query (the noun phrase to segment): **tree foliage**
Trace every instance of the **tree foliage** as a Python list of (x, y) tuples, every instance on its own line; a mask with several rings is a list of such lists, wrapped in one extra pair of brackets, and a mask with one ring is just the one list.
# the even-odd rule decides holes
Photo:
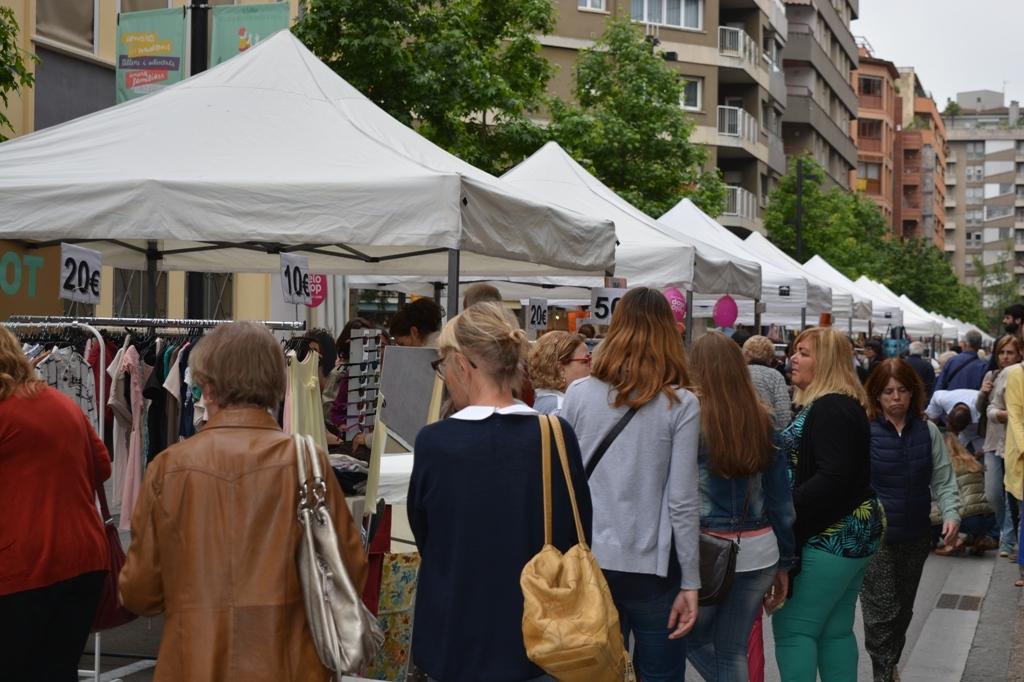
[[(861, 195), (844, 191), (836, 187), (826, 188), (824, 170), (808, 155), (800, 156), (803, 167), (803, 261), (817, 254), (853, 280), (862, 275), (883, 283), (897, 294), (904, 294), (923, 308), (978, 324), (984, 323), (979, 294), (974, 288), (959, 282), (949, 262), (941, 251), (924, 239), (903, 240), (891, 237), (885, 217), (873, 202)], [(764, 220), (770, 239), (790, 255), (796, 257), (796, 159), (792, 159), (788, 172), (771, 196)]]
[(540, 53), (536, 36), (554, 30), (555, 8), (549, 0), (517, 0), (513, 2), (487, 2), (479, 0), (446, 0), (429, 4), (413, 0), (307, 0), (305, 13), (292, 30), (326, 64), (399, 121), (414, 126), (423, 135), (471, 164), (494, 173), (502, 172), (544, 143), (544, 130), (529, 118), (543, 106), (545, 91), (552, 69)]
[(1015, 254), (1011, 245), (993, 264), (986, 265), (982, 258), (973, 258), (974, 273), (978, 281), (987, 329), (998, 332), (1001, 328), (1003, 312), (1009, 305), (1020, 302), (1016, 277), (1014, 273)]
[(0, 142), (8, 139), (4, 132), (5, 130), (13, 132), (12, 124), (4, 112), (9, 105), (9, 96), (18, 92), (21, 87), (31, 87), (34, 83), (34, 76), (30, 69), (31, 65), (38, 61), (36, 57), (19, 49), (17, 40), (19, 29), (12, 8), (0, 6), (0, 100), (4, 106), (0, 110)]
[(552, 100), (550, 136), (606, 184), (649, 215), (660, 216), (685, 197), (689, 197), (708, 214), (714, 216), (721, 214), (725, 204), (725, 187), (718, 170), (703, 171), (707, 157), (704, 149), (689, 141), (695, 126), (680, 105), (684, 83), (644, 37), (639, 28), (624, 18), (611, 18), (605, 32), (593, 47), (581, 52), (575, 71), (575, 104)]

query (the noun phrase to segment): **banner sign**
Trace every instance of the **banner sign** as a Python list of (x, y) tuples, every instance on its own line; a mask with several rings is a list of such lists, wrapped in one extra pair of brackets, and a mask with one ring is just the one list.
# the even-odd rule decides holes
[(310, 278), (310, 292), (311, 300), (309, 307), (314, 308), (318, 307), (326, 300), (327, 296), (328, 280), (327, 275), (319, 274), (313, 274)]
[(629, 290), (622, 288), (594, 288), (592, 291), (590, 310), (591, 317), (600, 325), (610, 325), (615, 308), (621, 299)]
[(66, 243), (61, 243), (61, 261), (59, 297), (63, 299), (90, 304), (98, 304), (100, 299), (100, 288), (102, 264), (102, 256), (100, 252)]
[(290, 253), (281, 253), (281, 269), (282, 289), (285, 303), (299, 305), (312, 305), (312, 300), (308, 258)]
[(546, 330), (548, 327), (548, 304), (547, 299), (539, 298), (530, 298), (528, 306), (527, 328), (535, 330)]
[(118, 16), (116, 78), (116, 103), (121, 103), (159, 90), (183, 79), (186, 75), (185, 52), (186, 18), (181, 8), (122, 13)]
[(215, 66), (252, 47), (276, 32), (288, 28), (290, 17), (290, 2), (275, 2), (267, 4), (245, 5), (222, 5), (213, 8), (212, 42), (210, 52), (210, 67)]

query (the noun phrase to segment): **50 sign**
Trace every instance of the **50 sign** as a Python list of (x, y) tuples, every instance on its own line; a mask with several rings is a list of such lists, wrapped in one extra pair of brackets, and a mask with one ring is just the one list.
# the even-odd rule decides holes
[(60, 298), (87, 304), (98, 304), (100, 300), (100, 289), (102, 262), (102, 257), (99, 252), (70, 244), (62, 243), (61, 248), (61, 268), (59, 294)]
[(285, 303), (299, 305), (304, 304), (309, 306), (312, 302), (310, 286), (309, 262), (307, 257), (286, 253), (281, 253), (281, 271), (282, 289)]
[(592, 319), (599, 324), (604, 325), (610, 325), (616, 307), (621, 299), (627, 291), (627, 289), (614, 288), (594, 288), (592, 292), (590, 311)]

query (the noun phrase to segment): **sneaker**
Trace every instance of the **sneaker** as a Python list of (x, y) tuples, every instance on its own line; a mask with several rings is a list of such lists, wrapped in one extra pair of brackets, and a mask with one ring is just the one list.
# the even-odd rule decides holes
[(1010, 553), (1010, 551), (1005, 548), (1001, 548), (999, 552), (999, 556), (1005, 558), (1009, 557)]

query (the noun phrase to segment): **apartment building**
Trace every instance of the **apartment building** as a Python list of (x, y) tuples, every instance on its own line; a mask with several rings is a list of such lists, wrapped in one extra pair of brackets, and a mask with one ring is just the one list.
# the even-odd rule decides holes
[(717, 220), (738, 232), (763, 231), (762, 215), (770, 191), (787, 168), (782, 136), (782, 123), (786, 108), (786, 83), (781, 60), (787, 37), (786, 7), (781, 0), (557, 0), (558, 20), (554, 34), (540, 37), (543, 55), (558, 69), (550, 87), (554, 93), (564, 98), (571, 98), (573, 89), (572, 71), (580, 50), (590, 47), (603, 31), (610, 15), (629, 16), (657, 41), (659, 51), (687, 84), (680, 106), (689, 112), (696, 124), (693, 140), (708, 149), (708, 166), (720, 168), (728, 188), (726, 211)]
[(789, 34), (785, 49), (782, 55), (787, 89), (787, 104), (782, 127), (784, 147), (787, 156), (810, 153), (825, 170), (828, 178), (836, 185), (848, 189), (858, 162), (857, 149), (852, 139), (851, 122), (857, 117), (858, 99), (851, 83), (852, 73), (858, 65), (858, 49), (850, 30), (850, 24), (858, 15), (858, 0), (785, 0)]
[(896, 223), (899, 227), (898, 234), (904, 238), (921, 238), (931, 241), (940, 249), (944, 249), (946, 220), (946, 127), (934, 100), (925, 89), (913, 68), (900, 66), (899, 91), (902, 114), (897, 153), (898, 157), (901, 209)]
[(1019, 103), (1015, 100), (1006, 105), (1003, 93), (988, 90), (957, 93), (956, 104), (960, 111), (948, 107), (943, 117), (947, 131), (949, 152), (947, 156), (945, 208), (948, 218), (945, 224), (945, 250), (961, 280), (982, 288), (977, 266), (980, 262), (989, 270), (1003, 271), (1017, 278), (1019, 292), (1024, 296), (1024, 124)]
[(900, 173), (897, 161), (899, 136), (902, 116), (902, 100), (898, 93), (899, 72), (893, 63), (875, 56), (866, 40), (858, 39), (859, 64), (853, 78), (857, 89), (858, 110), (853, 138), (857, 149), (858, 159), (855, 186), (856, 191), (861, 192), (878, 205), (895, 234), (899, 233), (901, 204), (898, 200), (897, 185), (902, 192), (902, 181), (897, 182)]

